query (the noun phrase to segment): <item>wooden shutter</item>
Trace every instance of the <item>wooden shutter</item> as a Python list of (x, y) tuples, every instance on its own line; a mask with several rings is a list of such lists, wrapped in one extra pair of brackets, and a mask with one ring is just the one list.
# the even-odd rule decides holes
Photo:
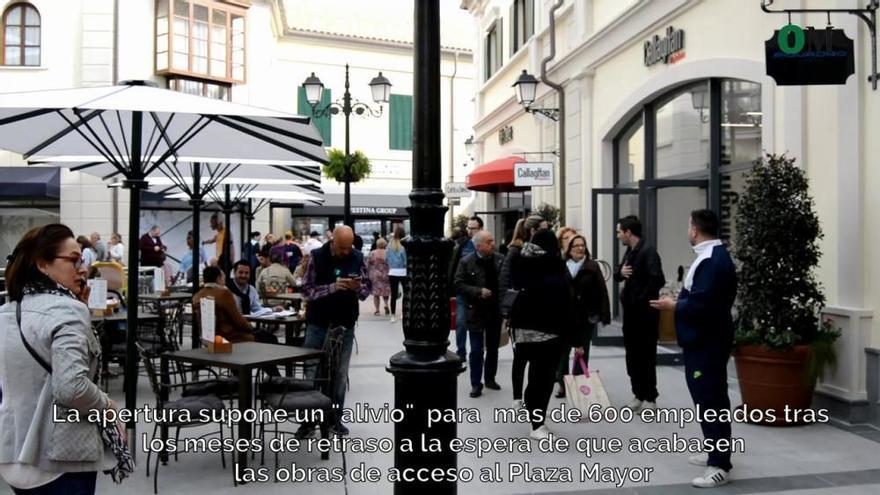
[[(313, 121), (322, 138), (324, 147), (332, 146), (331, 117), (328, 115), (318, 118), (313, 117)], [(298, 86), (298, 98), (297, 113), (304, 116), (312, 116), (312, 108), (309, 104), (306, 98), (305, 90), (302, 86)], [(317, 105), (317, 109), (324, 109), (331, 101), (331, 90), (325, 87), (322, 93), (322, 101)]]
[(389, 123), (390, 127), (389, 132), (389, 148), (393, 150), (412, 150), (413, 101), (411, 95), (400, 95), (390, 94), (389, 107), (390, 116)]

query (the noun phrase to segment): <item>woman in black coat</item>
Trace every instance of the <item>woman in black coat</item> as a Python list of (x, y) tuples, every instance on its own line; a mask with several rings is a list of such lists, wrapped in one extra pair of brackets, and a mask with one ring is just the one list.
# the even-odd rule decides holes
[(524, 244), (518, 256), (512, 260), (510, 271), (512, 287), (520, 291), (511, 311), (510, 320), (516, 353), (528, 363), (528, 383), (524, 396), (525, 405), (531, 414), (532, 431), (530, 437), (534, 439), (548, 438), (550, 432), (544, 424), (544, 418), (553, 388), (556, 367), (563, 348), (570, 345), (571, 311), (571, 293), (564, 263), (559, 256), (559, 246), (555, 235), (547, 228), (536, 232), (530, 242)]
[[(568, 277), (573, 293), (573, 320), (571, 344), (577, 354), (583, 355), (585, 363), (589, 366), (589, 357), (591, 341), (599, 322), (605, 325), (609, 324), (611, 319), (609, 298), (606, 284), (600, 265), (590, 257), (585, 238), (579, 234), (570, 240), (567, 250), (564, 254)], [(567, 372), (569, 364), (569, 349), (565, 348), (557, 370), (557, 381), (559, 385), (558, 398), (565, 397), (563, 377)], [(581, 366), (572, 364), (571, 374), (582, 374)]]

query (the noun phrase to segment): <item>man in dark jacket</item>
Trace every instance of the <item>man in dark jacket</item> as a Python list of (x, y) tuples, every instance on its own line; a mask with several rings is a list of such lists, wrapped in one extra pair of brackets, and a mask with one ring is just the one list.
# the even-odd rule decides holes
[(140, 238), (139, 244), (140, 258), (141, 266), (151, 266), (160, 267), (164, 265), (166, 248), (160, 238), (160, 228), (154, 224), (151, 229)]
[(623, 308), (623, 331), (627, 372), (631, 381), (631, 386), (634, 397), (626, 406), (634, 410), (642, 408), (655, 408), (658, 394), (656, 386), (656, 349), (658, 338), (659, 312), (649, 305), (649, 301), (657, 299), (665, 281), (660, 258), (655, 248), (647, 244), (642, 238), (642, 224), (636, 216), (631, 215), (618, 220), (617, 237), (627, 248), (615, 276), (616, 281), (626, 281), (619, 297)]
[[(475, 248), (472, 238), (475, 233), (483, 229), (483, 220), (477, 216), (472, 216), (467, 223), (467, 235), (459, 238), (454, 247), (449, 269), (449, 277), (450, 287), (454, 289), (454, 281), (460, 261), (466, 256), (474, 252)], [(462, 362), (466, 361), (467, 353), (467, 330), (465, 326), (465, 314), (464, 310), (465, 302), (463, 298), (459, 294), (456, 298), (456, 337), (457, 353)]]
[[(319, 349), (323, 347), (329, 329), (341, 326), (345, 328), (338, 364), (334, 377), (333, 403), (341, 410), (344, 406), (349, 364), (353, 346), (355, 326), (359, 315), (359, 301), (365, 300), (371, 293), (372, 288), (361, 252), (353, 249), (354, 233), (349, 226), (341, 226), (334, 229), (332, 240), (318, 249), (313, 250), (303, 278), (302, 294), (308, 303), (306, 316), (307, 326), (304, 347)], [(348, 434), (348, 430), (339, 420), (335, 426), (336, 432), (342, 435)], [(298, 434), (303, 435), (314, 427), (304, 424)], [(312, 366), (309, 373), (314, 376), (315, 370)]]
[[(667, 297), (650, 302), (652, 306), (661, 310), (674, 310), (678, 343), (683, 349), (686, 381), (694, 403), (704, 411), (714, 410), (719, 414), (731, 408), (727, 387), (727, 365), (733, 344), (734, 327), (731, 311), (736, 296), (737, 284), (735, 268), (727, 250), (719, 239), (720, 223), (716, 214), (709, 210), (692, 211), (688, 237), (698, 257), (691, 265), (677, 302)], [(728, 473), (731, 468), (729, 449), (722, 448), (725, 440), (729, 444), (731, 437), (731, 426), (727, 421), (700, 422), (705, 439), (718, 447), (707, 455), (690, 457), (689, 463), (708, 466), (705, 473), (691, 482), (696, 487), (709, 488), (723, 485), (729, 481)]]
[[(475, 252), (464, 257), (459, 264), (454, 281), (456, 293), (465, 301), (465, 326), (470, 337), (471, 349), (469, 363), (472, 389), (470, 393), (471, 398), (481, 396), (483, 385), (482, 378), (485, 371), (485, 387), (494, 390), (501, 390), (495, 379), (497, 368), (500, 333), (499, 292), (499, 277), (504, 258), (495, 252), (495, 239), (489, 231), (478, 231), (471, 239), (475, 247)], [(484, 365), (484, 334), (485, 336), (485, 370)]]

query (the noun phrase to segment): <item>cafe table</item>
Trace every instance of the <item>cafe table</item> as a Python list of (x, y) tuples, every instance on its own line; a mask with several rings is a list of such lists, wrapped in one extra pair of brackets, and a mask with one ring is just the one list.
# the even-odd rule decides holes
[[(169, 303), (181, 307), (192, 302), (193, 294), (186, 292), (172, 292), (166, 296), (160, 293), (147, 294), (139, 296), (141, 303), (152, 303), (155, 305), (157, 312), (162, 312), (164, 307), (163, 303)], [(179, 344), (183, 344), (184, 339), (183, 334), (183, 312), (182, 309), (177, 313), (176, 320), (172, 324), (176, 325), (176, 331)]]
[(274, 303), (278, 302), (287, 303), (291, 303), (297, 311), (301, 308), (303, 298), (303, 294), (296, 292), (298, 293), (284, 293), (266, 294), (266, 301)]
[(301, 334), (306, 320), (304, 317), (297, 314), (281, 317), (274, 316), (274, 314), (268, 314), (263, 316), (245, 315), (245, 319), (251, 323), (255, 323), (258, 327), (263, 326), (273, 327), (272, 334), (280, 327), (284, 327), (285, 337), (285, 344), (289, 345), (293, 343), (295, 338)]
[(170, 294), (164, 295), (160, 293), (156, 293), (140, 295), (139, 297), (141, 301), (154, 302), (158, 302), (171, 301), (184, 303), (192, 301), (193, 295), (192, 293), (184, 292), (171, 292)]
[[(290, 346), (252, 342), (242, 342), (232, 344), (232, 353), (209, 353), (205, 347), (161, 354), (161, 375), (164, 383), (168, 379), (168, 361), (213, 367), (220, 367), (235, 371), (239, 379), (238, 407), (243, 410), (254, 407), (253, 388), (254, 370), (267, 365), (290, 365), (294, 363), (320, 358), (323, 354), (323, 350)], [(238, 426), (238, 439), (252, 440), (252, 425), (246, 421), (239, 421)], [(247, 468), (248, 451), (238, 452), (239, 471)], [(167, 401), (167, 387), (162, 387), (163, 401)]]

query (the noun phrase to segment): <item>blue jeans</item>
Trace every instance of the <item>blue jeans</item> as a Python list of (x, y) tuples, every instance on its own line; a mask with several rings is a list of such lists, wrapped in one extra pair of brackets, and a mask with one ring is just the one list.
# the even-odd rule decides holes
[[(333, 384), (333, 388), (331, 391), (331, 399), (336, 406), (338, 404), (337, 415), (341, 415), (341, 410), (344, 406), (348, 375), (349, 366), (353, 347), (354, 337), (354, 327), (345, 329), (342, 346), (339, 357), (339, 365), (332, 378)], [(328, 328), (313, 324), (308, 324), (306, 330), (306, 334), (303, 347), (323, 350)], [(310, 379), (314, 379), (317, 372), (317, 363), (311, 363), (306, 369), (306, 377)], [(341, 424), (341, 420), (337, 419), (337, 424)]]
[(96, 478), (97, 472), (72, 472), (65, 474), (49, 483), (33, 489), (25, 489), (11, 488), (16, 495), (94, 495), (96, 487)]
[(462, 296), (456, 296), (456, 336), (457, 354), (462, 362), (467, 362), (467, 344), (468, 332), (465, 327), (466, 311), (466, 299)]

